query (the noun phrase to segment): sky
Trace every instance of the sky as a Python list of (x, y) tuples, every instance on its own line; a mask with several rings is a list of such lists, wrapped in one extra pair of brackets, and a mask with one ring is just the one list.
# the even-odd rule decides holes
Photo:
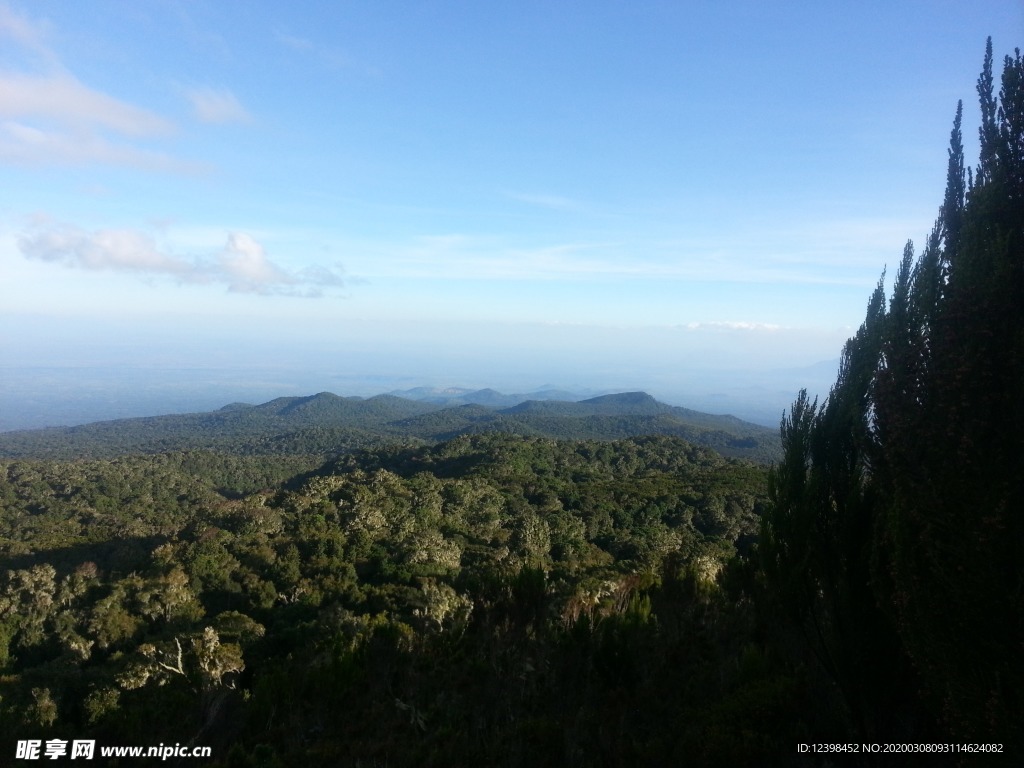
[(25, 425), (13, 416), (31, 391), (38, 421), (59, 404), (63, 421), (85, 418), (68, 407), (90, 387), (119, 401), (120, 389), (150, 387), (157, 410), (172, 380), (227, 403), (238, 394), (370, 394), (400, 385), (456, 385), (525, 392), (548, 384), (597, 390), (644, 389), (679, 404), (776, 413), (794, 397), (803, 370), (822, 389), (846, 338), (855, 332), (884, 267), (895, 268), (907, 239), (924, 240), (942, 199), (949, 134), (958, 99), (965, 103), (964, 136), (969, 160), (977, 146), (976, 81), (989, 35), (998, 59), (1024, 41), (1024, 4), (1019, 0), (860, 2), (695, 2), (262, 2), (0, 2), (0, 378), (0, 429)]

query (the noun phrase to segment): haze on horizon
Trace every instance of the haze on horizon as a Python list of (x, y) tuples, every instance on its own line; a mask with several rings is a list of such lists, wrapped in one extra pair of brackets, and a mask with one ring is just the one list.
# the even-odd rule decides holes
[(0, 2), (0, 314), (0, 429), (81, 421), (129, 407), (163, 412), (326, 390), (361, 395), (424, 384), (531, 391), (545, 384), (596, 391), (643, 389), (669, 402), (774, 423), (802, 384), (827, 393), (827, 368), (858, 324), (884, 265), (895, 266), (907, 239), (923, 240), (941, 203), (948, 135), (958, 98), (970, 103), (988, 34), (996, 50), (1011, 50), (1024, 26), (1024, 6), (1012, 0), (841, 4), (729, 2), (725, 3), (425, 3), (402, 7), (368, 3), (290, 7), (274, 4)]

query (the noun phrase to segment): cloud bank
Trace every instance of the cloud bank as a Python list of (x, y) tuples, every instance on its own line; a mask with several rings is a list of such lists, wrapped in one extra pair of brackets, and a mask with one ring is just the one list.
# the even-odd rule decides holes
[(18, 249), (28, 259), (91, 271), (110, 271), (148, 276), (172, 278), (182, 284), (223, 284), (231, 293), (290, 296), (313, 298), (322, 296), (325, 289), (345, 286), (340, 269), (316, 266), (294, 271), (286, 270), (269, 259), (263, 246), (249, 234), (238, 232), (229, 235), (223, 248), (207, 257), (187, 258), (165, 253), (148, 233), (132, 230), (102, 230), (90, 232), (68, 225), (50, 225), (22, 234), (18, 239)]

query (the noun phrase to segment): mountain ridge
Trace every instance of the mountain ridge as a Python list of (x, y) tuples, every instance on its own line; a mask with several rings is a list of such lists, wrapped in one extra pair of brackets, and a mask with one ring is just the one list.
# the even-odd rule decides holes
[(507, 407), (502, 404), (510, 397), (494, 390), (474, 390), (464, 393), (488, 402), (438, 402), (410, 399), (388, 393), (368, 397), (342, 396), (327, 391), (305, 396), (281, 397), (259, 404), (232, 403), (214, 411), (108, 420), (82, 425), (0, 433), (0, 457), (52, 459), (105, 458), (128, 454), (201, 449), (241, 455), (287, 453), (334, 455), (390, 443), (431, 444), (465, 434), (498, 432), (568, 440), (585, 439), (611, 440), (653, 434), (676, 436), (711, 448), (727, 456), (767, 463), (778, 459), (778, 436), (773, 430), (729, 416), (717, 416), (663, 403), (641, 391), (606, 394), (578, 401), (528, 399)]

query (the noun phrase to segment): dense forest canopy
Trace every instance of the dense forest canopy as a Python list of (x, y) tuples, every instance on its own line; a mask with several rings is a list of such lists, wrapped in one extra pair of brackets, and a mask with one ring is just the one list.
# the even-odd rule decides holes
[[(422, 764), (532, 762), (537, 751), (555, 753), (570, 722), (581, 755), (591, 750), (609, 719), (660, 740), (639, 700), (669, 675), (681, 685), (696, 685), (682, 670), (711, 674), (701, 666), (746, 639), (696, 617), (716, 610), (714, 580), (730, 558), (753, 542), (766, 496), (766, 470), (672, 438), (650, 437), (611, 442), (561, 441), (503, 435), (464, 436), (432, 448), (397, 448), (346, 455), (272, 490), (240, 497), (223, 489), (227, 480), (267, 471), (260, 460), (191, 453), (65, 463), (17, 460), (0, 463), (3, 514), (0, 540), (8, 570), (0, 582), (4, 736), (55, 733), (105, 739), (213, 743), (237, 765), (262, 764), (258, 755), (317, 756), (325, 766), (361, 759)], [(743, 675), (699, 683), (722, 694), (725, 707), (734, 691), (763, 681), (789, 689), (760, 667), (755, 647), (749, 683)], [(716, 724), (702, 714), (689, 737), (696, 746)], [(603, 744), (641, 760), (654, 745)], [(694, 707), (698, 701), (662, 697), (670, 712)], [(670, 641), (686, 663), (660, 653)]]
[[(990, 42), (978, 84), (981, 112), (979, 165), (965, 168), (959, 106), (951, 134), (945, 197), (920, 256), (908, 243), (888, 297), (880, 280), (860, 330), (845, 346), (836, 384), (821, 404), (801, 393), (783, 420), (777, 464), (754, 463), (771, 444), (742, 424), (704, 420), (636, 393), (620, 400), (447, 408), (388, 399), (296, 398), (202, 414), (6, 436), (0, 466), (0, 730), (5, 746), (26, 738), (94, 739), (105, 744), (212, 744), (214, 766), (520, 765), (835, 765), (834, 757), (798, 754), (797, 743), (999, 744), (1008, 755), (1024, 749), (1024, 391), (1024, 62), (1019, 51), (1004, 59), (999, 92)], [(972, 757), (957, 747), (925, 756), (930, 764), (966, 764)], [(871, 754), (841, 755), (843, 764), (873, 764)]]

